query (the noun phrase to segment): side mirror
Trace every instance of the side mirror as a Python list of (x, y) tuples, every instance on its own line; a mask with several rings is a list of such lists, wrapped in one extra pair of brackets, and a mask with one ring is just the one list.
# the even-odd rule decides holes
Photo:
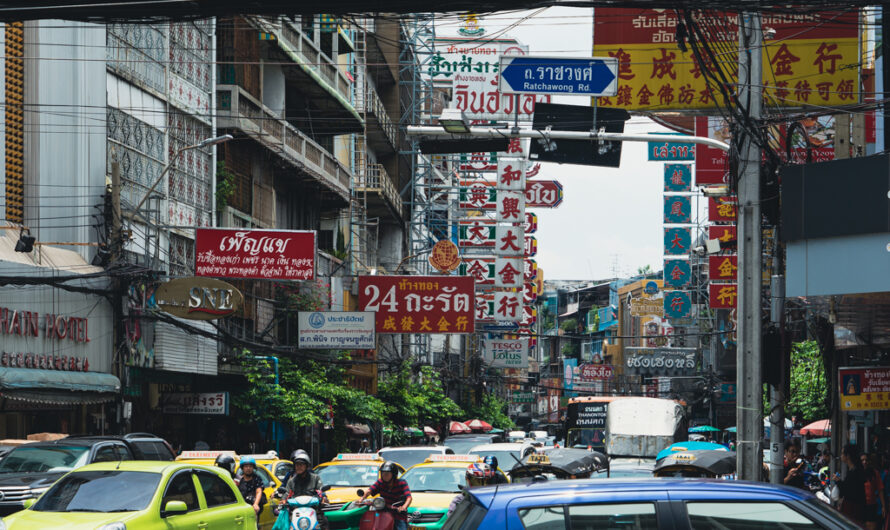
[(286, 494), (287, 490), (286, 487), (282, 486), (283, 487), (279, 487), (276, 491), (277, 493), (282, 495)]
[(321, 488), (322, 493), (323, 492), (325, 492), (331, 489), (333, 487), (330, 485), (326, 485)]
[(187, 512), (188, 508), (185, 502), (181, 501), (170, 500), (164, 507), (164, 515), (173, 515)]
[(38, 498), (29, 498), (24, 501), (23, 505), (23, 509), (28, 509), (36, 503), (37, 499)]
[(356, 492), (356, 493), (359, 497), (364, 496), (365, 493), (364, 490), (360, 489), (359, 488)]

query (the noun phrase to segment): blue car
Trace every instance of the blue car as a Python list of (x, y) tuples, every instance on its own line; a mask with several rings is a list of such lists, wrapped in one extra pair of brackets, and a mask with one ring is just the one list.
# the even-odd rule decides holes
[(588, 530), (594, 529), (655, 530), (721, 529), (725, 530), (830, 529), (856, 530), (860, 528), (806, 491), (787, 487), (741, 481), (662, 479), (620, 480), (569, 480), (493, 486), (468, 490), (467, 495), (444, 525), (443, 530), (503, 529), (508, 530)]

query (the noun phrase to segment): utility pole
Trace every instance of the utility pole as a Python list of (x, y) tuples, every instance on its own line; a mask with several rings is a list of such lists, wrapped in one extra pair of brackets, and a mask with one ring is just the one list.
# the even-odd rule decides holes
[(761, 151), (752, 135), (751, 127), (757, 127), (761, 118), (762, 98), (762, 31), (760, 14), (753, 12), (742, 12), (739, 27), (739, 77), (738, 100), (747, 122), (743, 130), (738, 173), (738, 195), (739, 287), (737, 319), (738, 344), (737, 349), (737, 427), (738, 431), (737, 468), (739, 480), (760, 481), (763, 458), (760, 447), (762, 436), (762, 381), (761, 286), (761, 240), (760, 179)]
[[(769, 353), (780, 356), (781, 375), (775, 384), (770, 385), (770, 442), (771, 448), (770, 457), (770, 482), (776, 484), (782, 484), (784, 477), (783, 459), (784, 455), (784, 421), (785, 417), (784, 404), (786, 399), (785, 392), (788, 369), (786, 362), (784, 315), (785, 279), (783, 275), (772, 275), (771, 280), (771, 287), (770, 292), (771, 304), (770, 321), (779, 328), (780, 346), (779, 351)], [(781, 260), (776, 259), (776, 264)]]
[[(108, 243), (109, 259), (109, 265), (114, 266), (122, 260), (123, 251), (121, 204), (121, 181), (120, 164), (116, 157), (116, 153), (112, 153), (111, 172), (111, 224)], [(124, 294), (123, 285), (119, 277), (115, 275), (111, 279), (111, 300), (113, 319), (113, 337), (112, 364), (116, 376), (122, 381), (126, 381), (124, 372), (126, 368), (122, 358), (122, 353), (124, 346), (123, 306)], [(124, 415), (124, 391), (125, 385), (122, 385), (120, 400), (118, 406), (120, 424), (130, 422)], [(126, 429), (121, 429), (120, 432), (129, 431), (129, 424)]]

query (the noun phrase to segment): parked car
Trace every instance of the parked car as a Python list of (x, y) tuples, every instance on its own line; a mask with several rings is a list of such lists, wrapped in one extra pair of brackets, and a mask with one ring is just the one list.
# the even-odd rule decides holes
[(406, 469), (424, 461), (431, 455), (438, 454), (454, 454), (454, 451), (449, 447), (441, 445), (412, 445), (414, 446), (386, 447), (378, 451), (378, 455), (385, 461), (394, 461)]
[[(167, 444), (160, 438), (144, 432), (121, 436), (71, 436), (54, 441), (34, 442), (15, 447), (0, 460), (0, 516), (5, 516), (21, 510), (26, 500), (38, 497), (67, 472), (95, 462), (159, 459), (166, 456), (158, 444)], [(172, 448), (169, 456), (172, 461)]]
[(465, 454), (474, 446), (482, 444), (489, 444), (502, 442), (503, 438), (498, 434), (485, 434), (477, 433), (475, 434), (461, 434), (448, 436), (443, 442), (443, 444), (453, 449), (455, 454)]
[(525, 457), (536, 452), (535, 447), (529, 443), (501, 443), (497, 444), (482, 444), (472, 447), (467, 454), (483, 457), (488, 456), (493, 456), (497, 458), (499, 467), (508, 472), (521, 461)]
[(472, 530), (484, 528), (551, 530), (607, 528), (648, 529), (697, 528), (747, 529), (760, 528), (823, 528), (853, 530), (860, 528), (809, 493), (795, 488), (758, 483), (718, 480), (649, 479), (645, 480), (585, 480), (551, 481), (472, 488), (462, 493), (467, 496), (445, 523), (443, 530)]
[(229, 475), (220, 469), (186, 462), (138, 461), (115, 461), (82, 466), (65, 475), (37, 500), (28, 499), (26, 509), (4, 519), (0, 524), (0, 529), (21, 530), (40, 528), (98, 528), (107, 529), (144, 528), (211, 528), (256, 529), (256, 518), (252, 507), (246, 503)]

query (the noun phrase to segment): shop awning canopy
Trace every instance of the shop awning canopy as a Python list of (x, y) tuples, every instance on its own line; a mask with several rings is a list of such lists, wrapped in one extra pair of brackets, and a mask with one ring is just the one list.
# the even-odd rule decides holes
[(113, 399), (120, 391), (121, 385), (120, 380), (111, 374), (96, 372), (76, 372), (18, 368), (0, 368), (0, 396), (9, 399), (32, 401), (46, 403), (72, 404), (99, 403)]

